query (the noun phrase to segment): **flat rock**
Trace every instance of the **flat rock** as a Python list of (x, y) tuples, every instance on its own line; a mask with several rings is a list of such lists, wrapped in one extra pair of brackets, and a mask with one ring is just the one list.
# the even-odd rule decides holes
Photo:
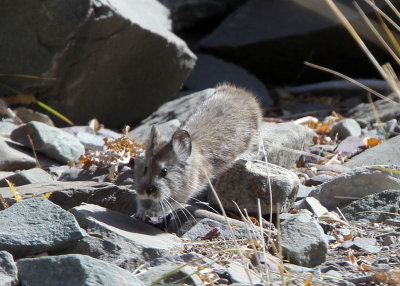
[(27, 123), (31, 121), (36, 121), (44, 123), (50, 126), (54, 126), (53, 122), (48, 115), (42, 113), (25, 107), (19, 107), (14, 110), (17, 116), (21, 119), (23, 123)]
[[(253, 271), (249, 269), (245, 270), (245, 266), (247, 268), (247, 267), (238, 262), (235, 262), (227, 264), (228, 274), (232, 282), (237, 283), (241, 283), (245, 284), (252, 283), (261, 283), (261, 280), (257, 274)], [(249, 281), (248, 275), (252, 278)]]
[(311, 213), (315, 214), (317, 218), (328, 212), (328, 211), (318, 200), (313, 197), (306, 197), (298, 206), (298, 208), (301, 209), (301, 208), (309, 210)]
[(40, 286), (52, 286), (61, 282), (64, 286), (87, 285), (96, 285), (113, 286), (117, 285), (126, 286), (138, 286), (145, 285), (131, 273), (118, 267), (97, 259), (88, 256), (76, 254), (52, 256), (20, 259), (17, 262), (19, 279), (23, 285)]
[[(188, 238), (193, 241), (200, 240), (206, 240), (214, 238), (232, 239), (232, 236), (228, 226), (226, 223), (222, 223), (206, 218), (204, 218), (196, 223), (192, 228), (182, 235), (183, 238)], [(237, 239), (241, 239), (248, 238), (249, 232), (251, 233), (253, 232), (249, 230), (244, 228), (233, 228), (234, 235)], [(212, 236), (212, 233), (218, 233), (215, 237)]]
[[(94, 117), (108, 126), (118, 128), (124, 124), (134, 124), (146, 117), (157, 107), (178, 92), (194, 65), (196, 58), (183, 41), (171, 32), (171, 23), (168, 9), (155, 0), (86, 1), (61, 1), (56, 5), (34, 1), (28, 4), (20, 2), (11, 3), (3, 8), (0, 14), (0, 32), (8, 45), (0, 45), (0, 53), (3, 57), (1, 68), (11, 74), (22, 70), (27, 74), (44, 76), (55, 80), (39, 80), (7, 78), (5, 84), (20, 90), (34, 86), (41, 91), (41, 95), (47, 104), (77, 124), (84, 124)], [(26, 21), (16, 22), (10, 27), (7, 23), (19, 17)]]
[[(378, 115), (379, 119), (383, 122), (385, 122), (395, 118), (399, 118), (400, 114), (400, 103), (389, 102), (383, 99), (378, 100), (374, 101), (374, 106)], [(360, 103), (349, 111), (346, 115), (346, 117), (355, 119), (356, 120), (361, 120), (370, 124), (376, 122), (376, 119), (374, 111), (372, 108), (370, 103)], [(398, 97), (393, 93), (387, 97), (398, 102)]]
[(36, 166), (36, 162), (33, 156), (31, 156), (29, 150), (19, 145), (7, 140), (3, 137), (0, 137), (0, 171), (13, 171), (17, 170), (34, 168)]
[(367, 166), (376, 165), (385, 165), (389, 164), (400, 165), (400, 135), (397, 136), (390, 139), (386, 140), (380, 144), (361, 153), (351, 158), (345, 165), (349, 167)]
[(366, 149), (366, 145), (363, 139), (363, 138), (358, 137), (354, 136), (349, 136), (339, 143), (335, 149), (335, 153), (337, 153), (343, 156), (354, 157), (352, 156), (356, 155)]
[(374, 194), (369, 195), (364, 197), (349, 204), (343, 208), (341, 210), (347, 220), (354, 221), (362, 219), (367, 220), (371, 222), (382, 222), (388, 219), (392, 218), (396, 218), (396, 214), (400, 213), (400, 189), (395, 190), (387, 190)]
[[(373, 167), (359, 167), (349, 172), (339, 175), (330, 181), (316, 187), (310, 194), (310, 196), (318, 199), (321, 203), (323, 205), (329, 209), (332, 209), (338, 206), (343, 206), (353, 201), (368, 195), (378, 193), (385, 190), (392, 189), (400, 189), (400, 179), (397, 174), (392, 174), (389, 172), (383, 171)], [(385, 166), (378, 166), (376, 167), (391, 168), (398, 170), (400, 167), (383, 165)]]
[[(226, 211), (238, 212), (237, 207), (232, 201), (235, 201), (241, 209), (246, 208), (250, 214), (258, 214), (257, 201), (258, 197), (261, 203), (262, 215), (270, 214), (270, 200), (272, 195), (272, 207), (274, 212), (276, 212), (276, 204), (280, 204), (282, 213), (289, 210), (292, 207), (299, 188), (299, 179), (293, 172), (278, 166), (271, 164), (267, 167), (265, 163), (257, 161), (250, 161), (238, 159), (231, 168), (219, 176), (215, 183), (215, 189)], [(214, 206), (218, 207), (213, 193), (209, 191), (208, 201)], [(269, 180), (271, 184), (271, 196), (269, 189)]]
[[(296, 124), (292, 122), (280, 123), (272, 123), (262, 122), (260, 129), (260, 135), (255, 137), (248, 151), (241, 155), (240, 157), (248, 160), (258, 160), (265, 161), (265, 155), (269, 163), (274, 164), (289, 169), (295, 168), (297, 162), (301, 156), (305, 147), (309, 145), (314, 145), (313, 138), (316, 134), (310, 129), (301, 125)], [(261, 143), (262, 144), (266, 152), (259, 151)], [(259, 136), (263, 139), (261, 141)]]
[(27, 147), (31, 147), (31, 144), (27, 136), (31, 137), (34, 147), (37, 152), (41, 152), (50, 158), (54, 159), (62, 163), (68, 163), (69, 161), (76, 162), (85, 151), (83, 146), (76, 137), (60, 129), (44, 124), (44, 123), (32, 121), (17, 128), (11, 134), (11, 138), (15, 141), (20, 143)]
[(9, 137), (10, 133), (16, 128), (18, 127), (18, 125), (12, 122), (6, 121), (5, 122), (4, 119), (1, 121), (0, 122), (0, 136)]
[(78, 240), (84, 237), (84, 235), (75, 219), (73, 215), (67, 212), (58, 206), (43, 198), (33, 198), (31, 199), (25, 199), (0, 212), (0, 226), (2, 234), (0, 238), (0, 249), (8, 251), (16, 257), (24, 257), (30, 255), (48, 251), (55, 251), (66, 247), (74, 243)]
[(17, 267), (11, 254), (5, 251), (0, 251), (0, 285), (3, 286), (15, 286), (19, 285), (18, 282), (18, 274)]
[(156, 258), (173, 254), (182, 250), (182, 245), (180, 239), (173, 235), (163, 232), (129, 216), (95, 205), (87, 205), (89, 204), (76, 207), (70, 210), (75, 216), (81, 227), (85, 229), (89, 236), (82, 240), (73, 248), (67, 252), (85, 254), (124, 268), (133, 271), (142, 264), (150, 261)]
[[(91, 181), (83, 181), (65, 182), (55, 181), (51, 183), (41, 183), (24, 185), (17, 188), (24, 198), (30, 197), (35, 194), (39, 196), (48, 192), (53, 192), (50, 197), (49, 200), (67, 210), (71, 208), (80, 205), (82, 202), (96, 204), (130, 215), (134, 214), (136, 210), (136, 193), (124, 187), (119, 187), (111, 183), (99, 183)], [(16, 202), (14, 196), (8, 187), (0, 188), (0, 194), (11, 204)]]
[(328, 249), (328, 240), (317, 220), (312, 217), (310, 212), (306, 211), (300, 211), (299, 213), (292, 216), (281, 223), (281, 227), (282, 247), (283, 253), (290, 262), (301, 266), (312, 267), (319, 265), (325, 262)]
[(211, 55), (203, 54), (197, 54), (197, 61), (195, 67), (185, 83), (185, 86), (190, 90), (197, 91), (206, 89), (217, 85), (220, 83), (225, 82), (233, 84), (246, 89), (254, 93), (257, 97), (263, 107), (269, 107), (273, 103), (264, 84), (254, 76), (249, 73), (244, 69), (236, 65), (217, 58)]
[(3, 179), (0, 179), (0, 187), (8, 187), (8, 183), (4, 180), (6, 179), (13, 183), (14, 185), (19, 186), (34, 183), (50, 183), (54, 181), (52, 176), (48, 173), (42, 169), (38, 168), (33, 168), (31, 169), (22, 171), (7, 177)]
[[(156, 266), (151, 268), (145, 272), (138, 275), (137, 277), (146, 285), (171, 285), (176, 281), (180, 281), (186, 285), (192, 285), (199, 286), (204, 284), (201, 280), (196, 273), (196, 269), (190, 266), (181, 267), (183, 263), (179, 264), (171, 263), (167, 263), (162, 265)], [(152, 283), (158, 282), (158, 283), (154, 284)]]

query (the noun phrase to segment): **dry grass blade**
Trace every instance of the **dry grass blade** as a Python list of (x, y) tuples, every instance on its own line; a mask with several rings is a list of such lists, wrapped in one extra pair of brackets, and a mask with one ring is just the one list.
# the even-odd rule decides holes
[[(382, 77), (389, 85), (394, 92), (400, 97), (400, 89), (396, 82), (395, 84), (390, 76), (378, 62), (373, 55), (369, 50), (361, 38), (350, 23), (335, 4), (334, 4), (332, 0), (325, 0), (326, 2), (342, 23), (356, 42), (367, 56), (373, 64)], [(373, 3), (370, 1), (364, 0), (384, 17), (393, 25), (397, 25)], [(400, 32), (400, 27), (399, 30)]]
[(399, 174), (400, 176), (400, 171), (398, 170), (391, 169), (389, 168), (385, 168), (377, 166), (375, 166), (372, 168), (384, 171), (391, 173)]
[(398, 103), (389, 98), (377, 92), (361, 83), (343, 74), (328, 68), (323, 67), (318, 65), (307, 62), (305, 62), (305, 65), (333, 74), (349, 81), (362, 88), (371, 93), (384, 100), (393, 104), (397, 104)]
[[(385, 22), (383, 18), (380, 14), (376, 12), (376, 13), (378, 20), (385, 31), (390, 40), (395, 48), (397, 52), (397, 54), (400, 54), (400, 45), (394, 35)], [(395, 13), (397, 12), (398, 13), (397, 9), (392, 5), (389, 0), (385, 0), (386, 2), (391, 8)], [(396, 14), (398, 16), (399, 18), (399, 14)]]
[(378, 13), (388, 21), (396, 30), (400, 32), (400, 26), (395, 23), (391, 18), (378, 7), (372, 2), (368, 0), (363, 0), (367, 3)]
[(4, 209), (10, 208), (9, 207), (9, 205), (2, 195), (0, 193), (0, 201), (2, 204)]
[(16, 187), (14, 183), (13, 183), (7, 179), (5, 179), (11, 190), (12, 191), (17, 202), (21, 202), (19, 201), (23, 200), (23, 197)]
[(400, 20), (400, 13), (396, 7), (395, 9), (395, 7), (391, 2), (390, 0), (385, 0), (385, 1), (387, 4), (397, 16)]
[[(371, 105), (371, 108), (374, 114), (375, 118), (375, 119), (378, 124), (382, 122), (381, 121), (378, 115), (378, 113), (372, 99), (371, 95), (368, 93), (367, 95), (369, 104)], [(385, 135), (386, 137), (386, 134)]]
[[(390, 47), (376, 29), (366, 15), (359, 5), (355, 2), (354, 1), (354, 5), (364, 20), (377, 38), (380, 42), (385, 48), (397, 63), (399, 66), (400, 64), (400, 60), (399, 58), (396, 54)], [(381, 15), (379, 14), (378, 14), (379, 16)], [(384, 22), (381, 23), (384, 24)], [(391, 31), (389, 30), (388, 30), (389, 32)]]

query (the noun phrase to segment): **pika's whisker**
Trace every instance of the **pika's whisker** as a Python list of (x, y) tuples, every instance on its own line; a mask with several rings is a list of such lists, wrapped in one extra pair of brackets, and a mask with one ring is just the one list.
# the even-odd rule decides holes
[(188, 209), (176, 200), (171, 197), (169, 198), (172, 200), (182, 208), (182, 212), (186, 218), (187, 221), (188, 219), (188, 218), (186, 214), (184, 213), (186, 212), (197, 222), (196, 218), (192, 215), (190, 211), (186, 210)]

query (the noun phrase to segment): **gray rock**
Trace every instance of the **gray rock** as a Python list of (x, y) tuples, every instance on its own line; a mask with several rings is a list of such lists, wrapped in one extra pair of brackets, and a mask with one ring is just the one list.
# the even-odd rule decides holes
[[(238, 262), (232, 262), (234, 263), (229, 263), (227, 266), (229, 276), (232, 282), (241, 283), (252, 283), (250, 284), (257, 283), (261, 283), (261, 280), (259, 276), (253, 271), (249, 269), (245, 270), (245, 267), (247, 268), (247, 267)], [(248, 275), (250, 275), (251, 279), (251, 281), (249, 280)]]
[[(128, 189), (129, 188), (120, 187), (110, 183), (99, 183), (91, 181), (83, 181), (63, 182), (55, 181), (51, 183), (41, 183), (24, 185), (17, 188), (24, 198), (31, 196), (33, 194), (42, 195), (48, 192), (52, 192), (49, 200), (67, 210), (71, 208), (80, 205), (82, 202), (96, 204), (130, 215), (134, 214), (136, 210), (136, 193)], [(6, 200), (10, 204), (15, 203), (15, 199), (9, 187), (0, 188), (0, 193)]]
[(382, 222), (390, 218), (396, 218), (396, 214), (400, 213), (400, 188), (396, 190), (387, 190), (374, 194), (369, 195), (362, 198), (349, 204), (343, 208), (341, 210), (348, 221), (353, 221), (363, 219), (367, 220), (371, 222)]
[(80, 132), (78, 133), (77, 133), (76, 137), (81, 143), (85, 148), (87, 150), (103, 150), (104, 145), (104, 141), (102, 136), (81, 132)]
[[(369, 74), (364, 68), (367, 61), (360, 53), (360, 49), (355, 43), (350, 41), (349, 35), (342, 27), (338, 19), (324, 1), (314, 0), (291, 0), (287, 1), (273, 0), (249, 0), (228, 17), (208, 36), (203, 39), (199, 44), (202, 51), (216, 55), (228, 61), (241, 65), (264, 82), (275, 82), (284, 83), (312, 81), (317, 81), (322, 78), (329, 78), (331, 75), (322, 75), (320, 71), (309, 69), (304, 73), (304, 60), (310, 58), (322, 65), (337, 70), (344, 69), (348, 72), (363, 77)], [(378, 44), (365, 23), (362, 23), (361, 17), (355, 8), (347, 1), (340, 1), (336, 3), (347, 19), (355, 25), (357, 32), (369, 42)], [(360, 3), (366, 13), (371, 12), (371, 7), (365, 3)], [(384, 55), (385, 51), (377, 49), (376, 54)], [(339, 40), (342, 44), (339, 50), (336, 44)], [(285, 15), (285, 21), (282, 21), (282, 15)], [(383, 5), (377, 2), (380, 7)], [(327, 33), (331, 37), (326, 37)]]
[[(199, 286), (204, 284), (201, 280), (196, 273), (196, 269), (190, 266), (186, 266), (182, 268), (180, 268), (183, 264), (166, 263), (162, 265), (151, 268), (145, 272), (138, 275), (137, 277), (146, 285), (174, 285), (177, 280), (178, 282), (187, 285), (192, 285)], [(162, 277), (167, 276), (164, 278)]]
[[(90, 168), (87, 170), (77, 167), (71, 167), (62, 171), (58, 178), (59, 181), (85, 181), (106, 182), (110, 182), (109, 173), (110, 173), (109, 168), (100, 167), (96, 168)], [(131, 185), (134, 183), (133, 176), (133, 171), (131, 168), (124, 166), (118, 171), (118, 175), (116, 177), (113, 181), (116, 185)]]
[[(100, 122), (106, 122), (107, 126), (118, 127), (124, 124), (136, 123), (152, 112), (155, 108), (178, 91), (193, 67), (196, 58), (183, 41), (172, 33), (168, 9), (155, 0), (115, 1), (61, 1), (56, 5), (34, 1), (27, 4), (23, 1), (10, 3), (1, 9), (0, 18), (1, 33), (4, 41), (0, 48), (0, 52), (5, 60), (0, 64), (0, 69), (12, 74), (22, 70), (27, 74), (44, 76), (55, 80), (7, 79), (4, 83), (17, 89), (22, 90), (34, 86), (46, 103), (76, 123), (83, 124), (92, 118), (98, 118)], [(16, 22), (10, 27), (7, 23), (19, 17), (26, 20)], [(20, 13), (27, 10), (26, 14)]]
[(17, 261), (20, 282), (24, 285), (37, 286), (44, 286), (63, 285), (67, 286), (84, 285), (94, 285), (113, 286), (117, 285), (126, 286), (144, 286), (144, 284), (130, 272), (108, 263), (88, 256), (76, 254), (52, 256), (34, 258), (29, 258), (21, 259)]
[(283, 222), (282, 221), (281, 227), (282, 247), (283, 253), (290, 262), (302, 266), (313, 267), (325, 262), (328, 249), (328, 240), (317, 220), (312, 217), (310, 212), (306, 211), (300, 211), (299, 213), (294, 215)]
[[(207, 240), (207, 235), (216, 228), (220, 234), (215, 237), (227, 239), (232, 239), (232, 236), (228, 226), (226, 223), (222, 223), (206, 218), (204, 218), (196, 223), (192, 228), (182, 235), (183, 238), (187, 238), (193, 241), (200, 240)], [(233, 231), (236, 238), (239, 239), (249, 238), (249, 234), (255, 236), (254, 232), (250, 231), (249, 229), (241, 228), (238, 229), (233, 227)], [(208, 238), (214, 238), (213, 236)]]
[(392, 138), (384, 141), (384, 142), (357, 155), (351, 158), (345, 165), (349, 167), (365, 166), (372, 165), (384, 165), (389, 164), (400, 165), (400, 135)]
[[(171, 138), (173, 133), (180, 127), (181, 123), (177, 119), (173, 119), (171, 120), (163, 123), (157, 124), (155, 124), (160, 132), (161, 135), (165, 138)], [(148, 139), (150, 132), (151, 126), (148, 124), (143, 124), (136, 128), (130, 132), (129, 133), (129, 137), (133, 138), (135, 141), (140, 142), (146, 142)]]
[(130, 137), (138, 141), (146, 140), (150, 131), (150, 127), (153, 125), (158, 125), (162, 123), (170, 122), (165, 126), (172, 126), (172, 127), (177, 125), (177, 121), (172, 121), (170, 120), (177, 119), (181, 123), (186, 121), (192, 114), (198, 106), (214, 93), (215, 89), (211, 88), (205, 90), (187, 95), (185, 96), (168, 102), (159, 107), (158, 109), (145, 119), (141, 123), (141, 125), (130, 132), (128, 134)]
[(19, 285), (18, 282), (18, 272), (17, 267), (15, 263), (11, 254), (5, 251), (0, 251), (0, 285), (3, 286), (15, 286)]
[(28, 169), (36, 167), (36, 161), (32, 156), (28, 154), (28, 149), (21, 146), (10, 141), (4, 140), (6, 139), (0, 136), (0, 171), (13, 171), (23, 169)]
[[(378, 100), (374, 101), (374, 106), (379, 118), (383, 123), (392, 119), (399, 118), (400, 114), (400, 103), (395, 104), (395, 103), (387, 101), (383, 99)], [(361, 103), (349, 111), (346, 115), (346, 117), (355, 119), (356, 120), (362, 120), (370, 124), (376, 122), (376, 119), (374, 111), (372, 108), (370, 103)], [(393, 93), (387, 97), (398, 102), (398, 97)]]
[(88, 233), (88, 237), (79, 242), (73, 249), (69, 249), (68, 252), (85, 254), (124, 268), (133, 271), (142, 264), (150, 261), (156, 258), (173, 254), (182, 250), (182, 245), (179, 238), (171, 234), (165, 233), (129, 216), (94, 205), (83, 205), (69, 210), (74, 214), (80, 225)]
[(216, 19), (222, 18), (232, 10), (242, 4), (245, 0), (173, 0), (160, 0), (160, 2), (170, 9), (171, 13), (171, 18), (173, 22), (173, 27), (174, 31), (186, 30), (198, 24), (201, 26), (201, 23), (213, 21)]
[[(338, 206), (342, 206), (354, 200), (356, 200), (368, 195), (378, 193), (384, 190), (393, 189), (400, 189), (400, 179), (390, 173), (371, 167), (359, 167), (347, 173), (342, 174), (336, 177), (332, 180), (319, 186), (313, 191), (309, 195), (319, 200), (321, 204), (330, 209), (332, 209)], [(399, 167), (385, 165), (377, 167), (392, 168), (398, 171)]]
[(310, 192), (314, 190), (315, 187), (308, 187), (301, 184), (300, 183), (299, 188), (296, 198), (297, 199), (303, 199), (309, 196)]
[(7, 177), (3, 179), (0, 179), (0, 187), (8, 187), (8, 183), (4, 180), (7, 179), (13, 183), (14, 185), (19, 186), (34, 183), (50, 183), (54, 181), (51, 175), (42, 169), (38, 168), (33, 168), (31, 169), (22, 171), (15, 174)]
[(356, 120), (349, 118), (338, 121), (331, 127), (330, 137), (335, 138), (337, 134), (339, 139), (344, 139), (350, 136), (360, 136), (361, 134), (361, 128), (359, 124), (358, 124)]
[[(222, 174), (216, 179), (215, 188), (225, 210), (234, 212), (238, 211), (236, 205), (231, 201), (235, 201), (241, 209), (246, 208), (250, 214), (258, 214), (257, 198), (261, 199), (262, 215), (270, 214), (270, 202), (269, 179), (271, 184), (272, 199), (273, 203), (272, 207), (274, 213), (277, 212), (276, 205), (279, 203), (281, 207), (280, 211), (284, 212), (289, 210), (293, 206), (299, 186), (299, 178), (292, 172), (276, 165), (268, 164), (268, 169), (265, 163), (257, 161), (247, 161), (242, 159), (238, 159), (231, 168)], [(209, 191), (208, 201), (214, 206), (218, 207), (213, 193)]]
[(0, 226), (2, 234), (0, 238), (0, 249), (8, 251), (16, 257), (22, 257), (47, 251), (52, 251), (64, 248), (74, 243), (85, 236), (79, 227), (73, 215), (65, 211), (58, 206), (43, 198), (33, 198), (31, 199), (25, 199), (0, 212)]
[(35, 150), (44, 154), (50, 158), (54, 159), (62, 163), (68, 163), (69, 161), (76, 162), (85, 151), (83, 146), (76, 137), (66, 132), (54, 127), (49, 126), (43, 123), (33, 121), (16, 128), (11, 134), (11, 138), (15, 141), (20, 143), (27, 147), (31, 147), (31, 143), (27, 137), (29, 135), (32, 139)]
[(29, 108), (23, 107), (19, 107), (14, 110), (16, 114), (23, 122), (23, 123), (27, 123), (31, 121), (36, 121), (44, 123), (50, 126), (54, 126), (53, 122), (48, 115), (35, 111)]
[(318, 200), (313, 197), (307, 197), (299, 204), (298, 208), (301, 209), (306, 209), (310, 211), (311, 213), (315, 214), (317, 218), (328, 212), (328, 210), (323, 206), (321, 204)]
[(295, 168), (296, 164), (303, 152), (305, 146), (314, 144), (312, 140), (316, 134), (310, 129), (292, 122), (282, 123), (271, 123), (263, 122), (260, 129), (262, 140), (257, 136), (255, 137), (251, 146), (247, 152), (240, 157), (249, 160), (258, 160), (265, 161), (264, 157), (264, 153), (259, 151), (260, 143), (262, 143), (266, 151), (267, 161), (270, 163), (289, 169)]
[(14, 129), (18, 127), (18, 125), (14, 123), (7, 121), (0, 121), (0, 136), (9, 137), (9, 136)]
[(202, 54), (197, 54), (198, 59), (194, 69), (185, 83), (185, 86), (190, 90), (201, 90), (218, 85), (219, 83), (226, 82), (245, 88), (250, 91), (251, 91), (256, 95), (263, 107), (268, 107), (272, 105), (272, 101), (264, 84), (244, 69), (234, 64), (222, 60), (210, 55)]

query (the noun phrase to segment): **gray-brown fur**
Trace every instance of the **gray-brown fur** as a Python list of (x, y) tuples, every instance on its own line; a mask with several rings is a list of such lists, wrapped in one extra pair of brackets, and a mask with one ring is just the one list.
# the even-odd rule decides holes
[(201, 105), (183, 126), (175, 132), (170, 140), (164, 140), (160, 135), (157, 129), (153, 126), (149, 138), (144, 158), (135, 163), (135, 175), (136, 189), (141, 199), (138, 200), (138, 208), (136, 216), (142, 218), (147, 214), (156, 215), (163, 213), (184, 203), (198, 191), (202, 189), (207, 183), (206, 175), (211, 178), (226, 170), (240, 154), (247, 150), (251, 140), (256, 134), (262, 118), (261, 110), (257, 101), (252, 94), (243, 89), (226, 84), (217, 87), (215, 93)]

